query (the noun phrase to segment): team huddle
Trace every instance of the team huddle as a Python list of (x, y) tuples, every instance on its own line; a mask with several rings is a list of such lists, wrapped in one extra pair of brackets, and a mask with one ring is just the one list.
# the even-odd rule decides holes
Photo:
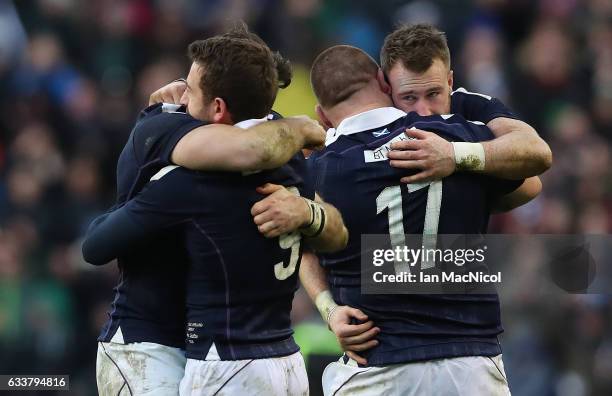
[[(388, 234), (393, 246), (407, 234), (423, 234), (423, 241), (439, 234), (485, 234), (490, 213), (510, 210), (531, 200), (542, 190), (538, 175), (551, 166), (551, 151), (529, 125), (519, 120), (500, 100), (454, 87), (446, 36), (430, 25), (403, 26), (386, 37), (381, 53), (381, 66), (361, 49), (341, 44), (324, 50), (313, 62), (310, 79), (317, 101), (318, 123), (304, 116), (284, 118), (271, 110), (278, 91), (291, 83), (291, 64), (242, 24), (229, 32), (190, 44), (188, 52), (192, 65), (187, 78), (177, 80), (151, 94), (149, 107), (142, 111), (117, 162), (117, 205), (91, 223), (83, 244), (84, 259), (98, 266), (117, 259), (121, 275), (107, 321), (98, 339), (97, 384), (100, 395), (309, 395), (309, 386), (303, 358), (292, 336), (290, 315), (294, 294), (301, 282), (346, 353), (326, 368), (322, 380), (325, 395), (510, 395), (497, 336), (502, 332), (498, 295), (361, 295), (361, 234)], [(389, 149), (381, 158), (368, 155), (373, 149), (387, 145)]]

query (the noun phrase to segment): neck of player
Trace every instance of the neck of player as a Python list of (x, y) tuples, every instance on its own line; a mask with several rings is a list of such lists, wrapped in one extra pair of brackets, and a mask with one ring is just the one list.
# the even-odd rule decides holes
[(388, 107), (392, 107), (393, 103), (389, 95), (381, 91), (378, 85), (372, 85), (367, 86), (351, 95), (348, 99), (330, 108), (324, 110), (325, 114), (331, 124), (335, 129), (345, 119), (364, 112), (379, 108)]

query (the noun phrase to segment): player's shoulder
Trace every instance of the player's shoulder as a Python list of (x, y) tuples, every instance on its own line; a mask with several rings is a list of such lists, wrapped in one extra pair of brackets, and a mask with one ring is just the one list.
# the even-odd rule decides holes
[(501, 103), (491, 96), (481, 93), (468, 91), (466, 88), (461, 87), (451, 92), (451, 101), (450, 112), (456, 114), (461, 114), (470, 119), (478, 119), (483, 117), (487, 118), (491, 107)]
[(469, 91), (464, 88), (459, 88), (451, 93), (451, 112), (461, 114), (470, 120), (476, 120), (484, 122), (485, 124), (496, 118), (502, 117), (507, 118), (518, 119), (517, 115), (510, 109), (498, 98), (482, 93)]
[(141, 112), (136, 123), (135, 130), (140, 131), (147, 129), (162, 129), (170, 126), (174, 126), (189, 123), (200, 124), (204, 125), (205, 123), (194, 118), (187, 113), (184, 106), (171, 104), (161, 103), (150, 106), (143, 110)]
[(162, 114), (186, 114), (186, 108), (184, 105), (165, 103), (157, 103), (149, 106), (142, 110), (139, 115), (139, 120), (141, 119), (150, 118)]
[(132, 131), (130, 140), (138, 158), (145, 163), (161, 157), (168, 162), (169, 152), (180, 139), (186, 134), (192, 130), (201, 126), (206, 125), (206, 123), (196, 119), (184, 112), (184, 108), (174, 105), (158, 104), (149, 107), (142, 112)]
[(419, 116), (412, 119), (406, 128), (415, 129), (419, 129), (435, 133), (450, 141), (464, 141), (469, 142), (490, 140), (494, 137), (489, 128), (482, 121), (474, 121), (466, 119), (462, 114), (443, 114), (441, 115)]
[(404, 125), (411, 127), (418, 127), (417, 125), (427, 126), (428, 125), (434, 126), (444, 124), (448, 125), (459, 124), (484, 126), (485, 124), (480, 121), (476, 121), (467, 119), (463, 114), (459, 113), (438, 114), (434, 114), (426, 116), (420, 116), (415, 113), (409, 113), (413, 117), (406, 121)]
[(470, 91), (463, 87), (460, 87), (455, 90), (451, 92), (451, 96), (452, 100), (473, 99), (478, 98), (490, 101), (494, 99), (493, 97), (485, 94), (476, 92)]

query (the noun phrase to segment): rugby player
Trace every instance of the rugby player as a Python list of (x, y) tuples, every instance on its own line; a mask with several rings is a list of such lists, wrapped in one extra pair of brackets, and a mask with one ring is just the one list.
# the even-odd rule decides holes
[[(394, 143), (389, 157), (391, 166), (407, 169), (419, 169), (414, 175), (403, 177), (402, 182), (410, 183), (438, 179), (449, 175), (457, 170), (482, 173), (509, 179), (520, 179), (539, 175), (552, 165), (552, 154), (550, 148), (531, 126), (520, 120), (497, 99), (486, 95), (470, 92), (462, 88), (453, 91), (454, 81), (449, 48), (444, 33), (426, 23), (400, 27), (386, 37), (381, 52), (381, 66), (390, 90), (395, 107), (407, 112), (414, 111), (423, 116), (434, 114), (462, 114), (467, 120), (484, 122), (496, 137), (486, 142), (453, 146), (447, 141), (434, 134), (423, 131), (408, 131), (407, 135), (416, 139)], [(478, 159), (474, 161), (465, 161), (470, 156)]]
[[(321, 195), (342, 212), (351, 236), (390, 233), (392, 237), (405, 234), (485, 234), (489, 215), (493, 207), (501, 202), (504, 207), (525, 203), (537, 195), (542, 187), (538, 179), (507, 180), (456, 172), (441, 180), (403, 184), (399, 181), (406, 171), (390, 167), (386, 160), (368, 158), (363, 152), (383, 146), (412, 127), (429, 131), (455, 147), (494, 139), (491, 130), (480, 123), (469, 122), (459, 115), (432, 115), (423, 117), (394, 108), (385, 81), (375, 61), (358, 48), (337, 45), (317, 56), (311, 71), (311, 83), (319, 101), (318, 112), (323, 121), (333, 127), (328, 133), (325, 151), (313, 154), (311, 160), (317, 182), (315, 187)], [(347, 357), (329, 365), (322, 378), (325, 394), (348, 395), (380, 393), (397, 394), (509, 394), (497, 336), (501, 331), (498, 295), (362, 295), (360, 291), (360, 238), (350, 238), (347, 248), (339, 253), (320, 256), (335, 302), (362, 310), (378, 327), (377, 345), (363, 353), (367, 367)]]
[[(491, 140), (494, 136), (486, 126), (467, 121), (459, 115), (422, 117), (414, 113), (408, 114), (394, 107), (376, 62), (359, 49), (347, 46), (336, 46), (325, 51), (316, 59), (311, 72), (312, 85), (319, 102), (318, 112), (334, 129), (328, 131), (325, 152), (313, 154), (317, 191), (342, 212), (351, 235), (374, 234), (485, 234), (491, 208), (501, 200), (518, 204), (527, 202), (539, 193), (542, 185), (521, 180), (512, 181), (462, 173), (453, 174), (441, 180), (400, 185), (401, 170), (389, 167), (387, 162), (364, 158), (364, 150), (382, 146), (410, 127), (431, 131), (453, 146)], [(322, 384), (326, 394), (367, 394), (374, 392), (394, 394), (509, 394), (497, 336), (501, 331), (498, 295), (463, 296), (409, 295), (361, 295), (360, 290), (360, 240), (353, 238), (341, 253), (322, 256), (321, 263), (326, 270), (335, 302), (361, 309), (380, 329), (378, 345), (363, 353), (370, 367), (362, 367), (347, 358), (327, 367)], [(351, 189), (351, 199), (346, 199), (342, 192)]]
[[(429, 24), (417, 24), (400, 27), (387, 36), (381, 50), (381, 62), (384, 75), (383, 89), (390, 90), (395, 107), (408, 112), (414, 111), (423, 116), (435, 114), (460, 114), (468, 120), (485, 123), (496, 137), (492, 140), (479, 143), (465, 143), (453, 146), (446, 140), (433, 133), (412, 128), (405, 134), (413, 139), (394, 142), (389, 157), (391, 166), (419, 171), (401, 178), (402, 182), (412, 183), (438, 179), (457, 171), (476, 172), (511, 179), (531, 177), (527, 182), (537, 188), (540, 182), (535, 176), (542, 173), (551, 166), (552, 156), (549, 146), (539, 137), (533, 128), (521, 120), (498, 99), (483, 94), (470, 92), (462, 88), (453, 91), (454, 80), (451, 65), (450, 53), (444, 33)], [(362, 359), (349, 350), (362, 350), (375, 344), (363, 334), (357, 337), (359, 330), (365, 329), (371, 336), (376, 329), (371, 321), (358, 327), (344, 326), (336, 332), (340, 343), (354, 359)], [(510, 210), (521, 203), (512, 201), (510, 196), (496, 206), (498, 211)], [(478, 161), (466, 161), (471, 157)], [(310, 256), (310, 261), (317, 259)], [(310, 267), (305, 265), (304, 270)]]
[[(257, 110), (262, 113), (269, 109), (274, 99), (278, 85), (285, 86), (290, 82), (290, 70), (286, 61), (275, 53), (276, 79), (250, 81), (238, 73), (231, 82), (217, 81), (214, 89), (227, 91), (230, 99), (236, 98), (230, 105), (223, 100), (212, 100), (217, 107), (211, 114), (202, 114), (192, 110), (187, 114), (184, 107), (155, 104), (142, 112), (119, 158), (117, 169), (117, 206), (121, 206), (164, 166), (174, 164), (201, 170), (251, 171), (278, 167), (287, 161), (304, 146), (313, 147), (322, 144), (325, 133), (311, 120), (300, 117), (255, 124), (245, 130), (231, 125), (221, 124), (223, 111), (229, 109), (238, 114), (253, 106), (262, 106)], [(183, 375), (186, 359), (184, 354), (185, 336), (185, 280), (187, 267), (181, 232), (177, 229), (155, 236), (146, 247), (134, 248), (119, 256), (120, 279), (108, 319), (100, 334), (97, 361), (97, 376), (98, 390), (101, 395), (115, 395), (123, 392), (131, 394), (176, 394)], [(237, 27), (225, 35), (252, 41), (253, 35), (243, 27)], [(264, 98), (263, 104), (246, 102), (241, 97)], [(107, 260), (97, 260), (85, 253), (86, 260), (96, 264), (104, 264)], [(206, 100), (203, 96), (193, 98), (191, 109), (198, 109), (194, 102)], [(200, 81), (195, 81), (193, 88), (201, 93)], [(232, 84), (241, 84), (240, 88), (232, 88)]]
[[(343, 212), (351, 235), (394, 232), (435, 234), (440, 233), (485, 233), (489, 212), (494, 203), (506, 210), (524, 203), (539, 193), (541, 186), (537, 178), (513, 182), (460, 174), (444, 179), (444, 202), (442, 198), (443, 181), (407, 184), (405, 193), (397, 181), (404, 174), (376, 161), (364, 162), (363, 148), (374, 143), (382, 145), (403, 132), (404, 127), (425, 128), (460, 146), (494, 138), (488, 128), (467, 122), (459, 116), (431, 117), (420, 118), (392, 108), (387, 85), (375, 62), (359, 49), (346, 46), (338, 46), (326, 51), (316, 59), (312, 72), (312, 84), (320, 103), (317, 110), (324, 123), (335, 128), (328, 131), (327, 150), (313, 156), (317, 190)], [(504, 376), (499, 347), (495, 336), (501, 331), (497, 296), (485, 296), (479, 301), (464, 301), (461, 295), (447, 299), (434, 296), (384, 297), (359, 296), (359, 239), (352, 238), (347, 249), (335, 255), (325, 256), (323, 260), (336, 302), (360, 308), (352, 316), (358, 319), (361, 315), (375, 320), (356, 326), (345, 326), (343, 330), (350, 331), (339, 338), (348, 355), (355, 358), (331, 365), (325, 373), (324, 390), (329, 394), (347, 394), (379, 392), (424, 394), (461, 392), (472, 394), (477, 390), (483, 394), (508, 391)], [(454, 373), (446, 367), (447, 375), (418, 386), (423, 376), (431, 374), (431, 367), (412, 368), (407, 372), (396, 369), (400, 363), (460, 356), (466, 361), (453, 361), (449, 365), (474, 362), (473, 367), (484, 372), (480, 380), (459, 391), (449, 380), (449, 375), (461, 375), (465, 378), (466, 373)], [(314, 256), (303, 259), (301, 273), (303, 284), (336, 333), (333, 322), (340, 310), (328, 293), (325, 275)], [(357, 367), (366, 363), (386, 367), (383, 371)], [(380, 345), (366, 353), (367, 361), (354, 352)], [(455, 309), (449, 314), (444, 301), (454, 304)], [(500, 197), (502, 192), (512, 192), (508, 195)], [(370, 339), (379, 333), (379, 340)], [(408, 386), (410, 380), (418, 385)]]
[[(381, 52), (381, 58), (385, 78), (380, 80), (385, 91), (391, 90), (395, 106), (407, 112), (414, 111), (424, 116), (435, 114), (462, 114), (466, 119), (486, 124), (496, 137), (492, 140), (480, 143), (465, 143), (453, 146), (446, 140), (433, 133), (412, 128), (405, 133), (412, 139), (392, 143), (389, 155), (391, 165), (403, 169), (419, 169), (418, 173), (402, 176), (402, 182), (412, 183), (441, 178), (458, 170), (476, 172), (512, 179), (531, 176), (527, 183), (536, 188), (541, 184), (535, 176), (549, 168), (552, 160), (550, 148), (529, 125), (521, 121), (499, 100), (486, 95), (469, 92), (461, 87), (453, 92), (453, 73), (450, 67), (450, 54), (444, 33), (429, 25), (420, 24), (400, 27), (387, 37)], [(377, 344), (372, 338), (380, 331), (361, 311), (343, 307), (337, 308), (327, 292), (316, 294), (325, 290), (325, 282), (311, 292), (324, 319), (333, 319), (329, 324), (336, 334), (341, 345), (351, 357), (364, 364), (366, 361), (354, 352), (365, 350)], [(305, 254), (301, 275), (310, 279), (302, 284), (314, 284), (317, 276), (316, 256)], [(289, 223), (296, 212), (290, 205), (285, 208), (278, 206), (276, 215), (267, 221)], [(497, 211), (509, 210), (521, 204), (508, 197), (498, 203)], [(319, 111), (319, 118), (329, 128), (332, 124)], [(347, 323), (352, 318), (358, 319), (362, 324), (352, 326)], [(466, 161), (472, 154), (479, 161)], [(335, 308), (334, 315), (329, 316), (330, 308)]]
[[(195, 172), (175, 167), (166, 167), (156, 174), (142, 192), (121, 207), (94, 223), (83, 246), (84, 254), (93, 262), (103, 262), (151, 244), (150, 238), (161, 230), (181, 224), (191, 266), (187, 278), (187, 363), (180, 394), (237, 394), (246, 389), (249, 393), (277, 395), (307, 394), (308, 386), (303, 361), (291, 334), (289, 315), (293, 294), (297, 286), (297, 270), (301, 253), (301, 235), (323, 252), (337, 250), (345, 246), (347, 235), (339, 213), (331, 206), (307, 200), (308, 220), (296, 225), (300, 230), (274, 238), (263, 238), (250, 219), (249, 209), (261, 196), (255, 189), (269, 182), (290, 186), (303, 197), (314, 198), (314, 190), (302, 180), (305, 165), (300, 153), (289, 165), (276, 170), (252, 173)], [(189, 47), (193, 63), (186, 82), (188, 87), (181, 100), (195, 117), (241, 126), (262, 122), (270, 111), (278, 85), (272, 55), (267, 46), (233, 37), (221, 37), (194, 43)], [(260, 80), (259, 97), (253, 96), (242, 108), (230, 107), (237, 101), (243, 85)], [(227, 92), (209, 80), (223, 81), (237, 75), (243, 84), (234, 81)]]

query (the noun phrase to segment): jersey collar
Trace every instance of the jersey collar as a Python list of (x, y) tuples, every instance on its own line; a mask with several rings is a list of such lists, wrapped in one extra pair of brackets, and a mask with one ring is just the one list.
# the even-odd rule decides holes
[(235, 126), (243, 129), (247, 129), (251, 127), (261, 123), (269, 120), (268, 116), (265, 117), (260, 119), (250, 119), (244, 120), (233, 125)]
[(348, 135), (365, 131), (381, 127), (389, 124), (408, 114), (403, 111), (393, 107), (382, 107), (357, 114), (345, 119), (339, 124), (337, 128), (331, 128), (327, 131), (326, 146), (334, 142), (340, 135)]

